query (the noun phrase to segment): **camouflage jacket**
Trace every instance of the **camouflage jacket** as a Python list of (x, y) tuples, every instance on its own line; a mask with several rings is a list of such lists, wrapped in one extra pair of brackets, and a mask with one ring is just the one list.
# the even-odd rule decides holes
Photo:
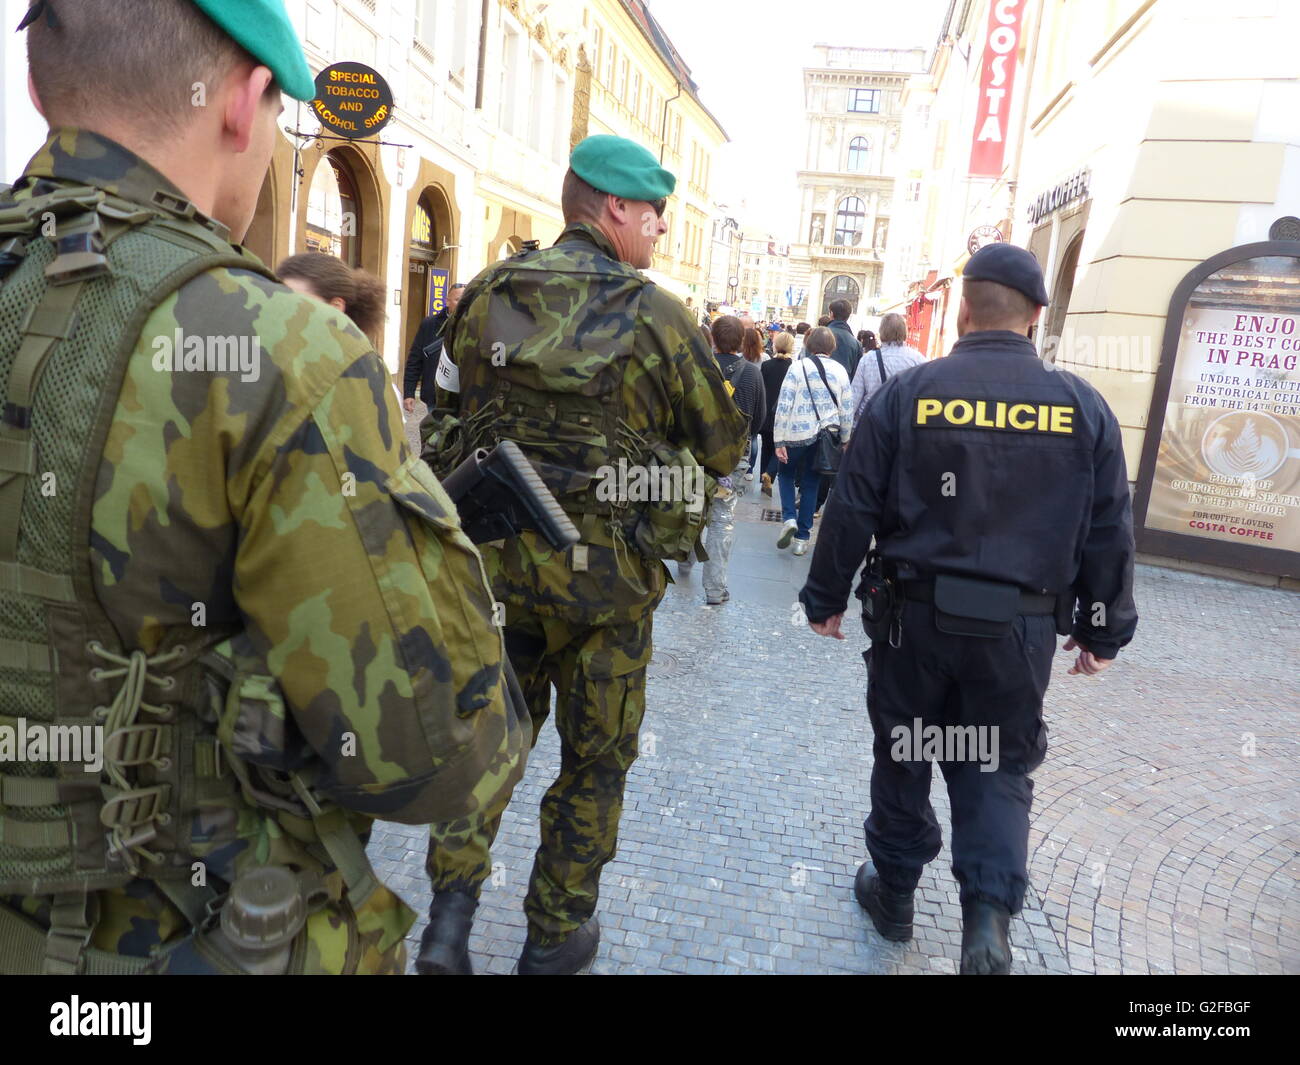
[[(577, 222), (566, 227), (552, 247), (531, 254), (527, 264), (530, 276), (553, 275), (525, 292), (499, 280), (517, 265), (518, 257), (492, 265), (471, 281), (447, 329), (445, 347), (464, 387), (458, 394), (439, 393), (466, 426), (473, 426), (482, 389), (469, 389), (467, 382), (491, 377), (493, 351), (532, 360), (545, 377), (548, 351), (627, 351), (620, 398), (628, 439), (656, 437), (687, 450), (714, 478), (731, 474), (745, 449), (746, 420), (726, 392), (722, 375), (697, 326), (680, 300), (621, 263), (609, 239), (593, 226)], [(587, 523), (582, 529), (586, 568), (573, 565), (571, 556), (554, 553), (543, 539), (529, 532), (509, 541), (484, 546), (483, 556), (497, 596), (513, 610), (593, 625), (641, 618), (661, 600), (668, 579), (665, 565), (636, 553), (620, 536)], [(469, 446), (492, 443), (491, 418), (479, 419), (485, 433), (470, 432)], [(628, 463), (653, 461), (644, 453), (627, 455)], [(571, 457), (581, 466), (584, 456)]]
[[(351, 812), (409, 823), (453, 821), (494, 803), (519, 779), (527, 740), (508, 711), (502, 672), (504, 649), (483, 564), (436, 479), (408, 448), (389, 373), (372, 346), (342, 313), (250, 271), (219, 269), (201, 274), (160, 303), (146, 319), (126, 370), (98, 473), (88, 554), (96, 597), (126, 647), (151, 653), (171, 641), (217, 643), (222, 634), (241, 633), (235, 644), (259, 660), (282, 694), (288, 720), (277, 725), (319, 760), (315, 786)], [(185, 198), (165, 177), (123, 147), (97, 134), (65, 129), (54, 133), (15, 186), (16, 200), (67, 185), (92, 185), (134, 202), (149, 203), (157, 190)], [(320, 859), (236, 791), (222, 823), (194, 823), (195, 835), (215, 842), (209, 866), (228, 880), (247, 854), (311, 868)], [(159, 368), (159, 355), (184, 338), (233, 337), (251, 345), (237, 370)], [(157, 917), (160, 939), (180, 921), (160, 897), (136, 907)], [(137, 900), (149, 894), (143, 885), (125, 892)]]

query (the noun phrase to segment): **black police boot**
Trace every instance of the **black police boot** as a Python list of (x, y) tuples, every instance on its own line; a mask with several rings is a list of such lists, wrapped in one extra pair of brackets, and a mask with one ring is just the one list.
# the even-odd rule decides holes
[(416, 971), (422, 975), (473, 975), (469, 951), (469, 941), (473, 917), (479, 902), (468, 894), (456, 891), (436, 892), (430, 907), (429, 921), (421, 940), (421, 947), (416, 960)]
[(871, 862), (865, 862), (859, 869), (855, 878), (854, 891), (858, 902), (869, 915), (878, 933), (886, 939), (897, 942), (911, 940), (913, 933), (912, 924), (914, 915), (913, 892), (900, 893), (889, 889), (875, 871)]
[(540, 946), (529, 937), (518, 961), (518, 974), (523, 975), (572, 975), (577, 973), (593, 959), (598, 949), (600, 932), (597, 918), (593, 915), (588, 921), (571, 933), (561, 943), (551, 946)]
[(1008, 938), (1010, 914), (1005, 907), (979, 898), (963, 904), (963, 934), (960, 973), (964, 975), (1009, 974), (1011, 958)]

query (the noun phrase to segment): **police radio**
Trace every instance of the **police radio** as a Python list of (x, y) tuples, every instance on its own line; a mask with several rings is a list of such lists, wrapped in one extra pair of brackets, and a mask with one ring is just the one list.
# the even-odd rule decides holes
[(873, 628), (878, 633), (881, 628), (887, 626), (889, 642), (895, 648), (901, 646), (901, 603), (895, 581), (886, 575), (883, 557), (877, 549), (873, 549), (868, 556), (856, 594), (863, 604), (863, 625), (867, 635), (874, 640)]

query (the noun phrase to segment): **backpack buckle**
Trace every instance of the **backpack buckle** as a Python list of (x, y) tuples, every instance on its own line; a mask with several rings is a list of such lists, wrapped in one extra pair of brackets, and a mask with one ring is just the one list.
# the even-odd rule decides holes
[(67, 231), (60, 231), (56, 243), (56, 258), (45, 268), (45, 275), (51, 285), (62, 285), (103, 275), (108, 272), (108, 261), (104, 251), (104, 244), (98, 213), (80, 221)]

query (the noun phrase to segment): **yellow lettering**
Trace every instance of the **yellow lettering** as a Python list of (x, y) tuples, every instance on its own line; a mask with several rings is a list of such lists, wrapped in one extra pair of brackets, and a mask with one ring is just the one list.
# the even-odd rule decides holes
[(937, 414), (943, 409), (943, 405), (941, 401), (936, 399), (918, 399), (917, 404), (916, 425), (924, 425), (930, 417)]
[(1034, 407), (1028, 404), (1020, 403), (1011, 407), (1008, 416), (1008, 420), (1011, 427), (1020, 430), (1029, 430), (1033, 429), (1034, 425), (1032, 420), (1026, 423), (1018, 420), (1018, 412), (1027, 412), (1032, 415), (1034, 411)]
[(1051, 411), (1051, 431), (1056, 433), (1073, 434), (1072, 423), (1073, 408), (1068, 406), (1052, 406)]
[(975, 425), (983, 427), (995, 427), (995, 423), (987, 418), (986, 401), (977, 401), (975, 408)]
[(995, 421), (996, 428), (1006, 428), (1006, 411), (1007, 403), (999, 401), (996, 406)]
[(1047, 405), (1041, 405), (1038, 409), (1037, 429), (1041, 432), (1048, 432), (1049, 417), (1051, 408)]
[[(952, 425), (963, 425), (970, 422), (974, 414), (974, 410), (970, 402), (963, 399), (956, 399), (948, 402), (944, 409), (944, 418)], [(958, 416), (957, 412), (959, 408), (964, 409), (964, 414)]]

